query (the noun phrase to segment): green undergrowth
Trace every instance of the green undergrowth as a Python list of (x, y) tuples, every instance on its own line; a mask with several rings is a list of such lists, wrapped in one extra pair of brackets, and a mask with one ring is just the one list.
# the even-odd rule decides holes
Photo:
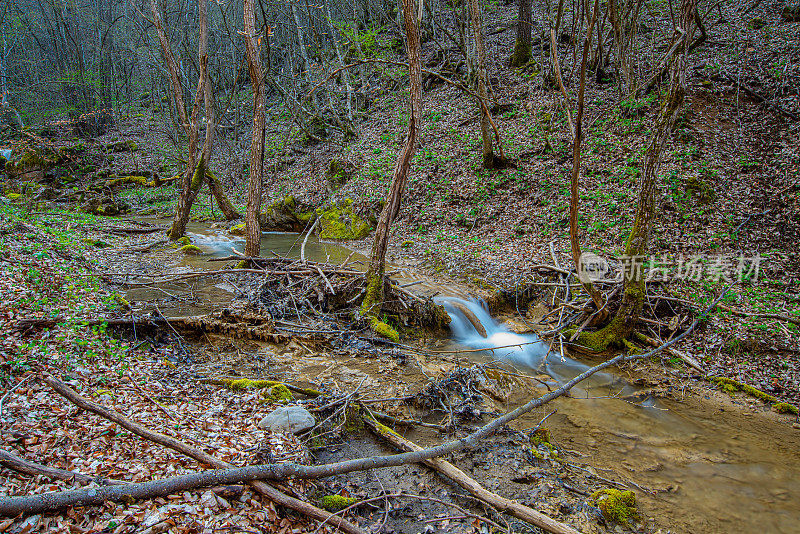
[(15, 287), (14, 292), (5, 292), (0, 302), (0, 314), (4, 314), (3, 324), (12, 325), (20, 320), (39, 319), (43, 324), (28, 331), (24, 336), (4, 335), (0, 343), (0, 379), (34, 368), (40, 364), (54, 365), (67, 374), (74, 367), (101, 361), (121, 371), (131, 354), (126, 343), (109, 335), (107, 323), (101, 320), (106, 314), (130, 307), (130, 303), (121, 295), (110, 291), (92, 270), (91, 263), (85, 259), (99, 241), (88, 229), (100, 220), (94, 215), (53, 210), (30, 214), (18, 206), (0, 203), (0, 249), (6, 261), (0, 263), (0, 287)]

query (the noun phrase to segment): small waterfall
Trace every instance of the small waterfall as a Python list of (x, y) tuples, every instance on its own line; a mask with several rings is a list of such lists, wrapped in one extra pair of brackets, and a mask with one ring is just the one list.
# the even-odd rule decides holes
[(548, 348), (535, 334), (517, 334), (510, 331), (496, 322), (482, 304), (482, 302), (449, 297), (437, 299), (437, 303), (442, 305), (451, 317), (450, 329), (456, 342), (477, 349), (487, 349), (494, 358), (508, 361), (516, 365), (541, 371), (546, 360)]
[[(443, 306), (451, 318), (450, 328), (454, 341), (474, 349), (486, 349), (488, 357), (507, 361), (515, 366), (547, 374), (562, 383), (583, 372), (590, 367), (570, 358), (563, 357), (558, 353), (548, 353), (549, 345), (541, 340), (534, 334), (517, 334), (510, 331), (494, 320), (482, 302), (451, 297), (436, 298), (437, 303)], [(589, 380), (594, 386), (611, 384), (615, 380), (610, 375), (599, 373)], [(473, 324), (477, 321), (479, 325)]]

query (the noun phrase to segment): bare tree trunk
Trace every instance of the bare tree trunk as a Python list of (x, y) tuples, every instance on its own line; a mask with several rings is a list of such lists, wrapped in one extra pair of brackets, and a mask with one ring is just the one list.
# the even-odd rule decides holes
[(686, 87), (686, 74), (687, 56), (694, 32), (695, 14), (698, 0), (682, 0), (679, 24), (675, 30), (678, 34), (679, 51), (675, 56), (670, 69), (671, 81), (668, 94), (659, 110), (653, 135), (645, 153), (644, 169), (640, 176), (637, 208), (633, 226), (625, 245), (625, 259), (627, 264), (623, 270), (623, 299), (620, 308), (610, 323), (602, 329), (595, 332), (580, 334), (579, 343), (596, 350), (604, 350), (612, 345), (616, 345), (633, 333), (641, 312), (646, 288), (643, 259), (648, 250), (649, 237), (654, 216), (654, 201), (657, 178), (663, 151), (670, 138), (679, 110), (683, 103)]
[[(333, 27), (332, 17), (328, 0), (323, 0), (326, 11), (328, 25), (336, 54), (340, 64), (344, 67), (345, 65), (344, 59), (334, 26)], [(353, 95), (352, 87), (350, 81), (349, 73), (346, 70), (342, 72), (343, 79), (346, 87), (346, 106), (348, 121), (352, 129), (354, 122), (352, 107)], [(336, 113), (336, 109), (332, 109), (331, 112)]]
[(260, 58), (259, 49), (255, 40), (255, 20), (253, 8), (253, 0), (244, 0), (244, 34), (248, 65), (253, 94), (253, 119), (249, 182), (248, 183), (248, 200), (246, 212), (246, 234), (245, 255), (249, 257), (257, 257), (260, 252), (260, 241), (261, 237), (260, 216), (262, 189), (265, 131), (265, 106), (264, 75)]
[(414, 0), (402, 0), (406, 34), (406, 42), (409, 64), (410, 86), (410, 114), (407, 134), (404, 147), (395, 165), (391, 188), (376, 228), (369, 268), (366, 275), (367, 289), (362, 305), (363, 314), (377, 319), (384, 297), (385, 258), (388, 242), (390, 227), (399, 212), (402, 195), (405, 188), (412, 158), (416, 149), (418, 131), (421, 127), (422, 115), (421, 90), (421, 67), (419, 34), (414, 9)]
[[(581, 251), (578, 233), (578, 213), (579, 185), (581, 158), (581, 145), (583, 136), (582, 127), (582, 122), (584, 111), (587, 62), (592, 39), (594, 26), (598, 15), (599, 7), (599, 0), (595, 0), (594, 11), (589, 22), (585, 36), (581, 63), (580, 80), (578, 95), (577, 110), (575, 121), (573, 152), (573, 166), (571, 175), (570, 216), (570, 233), (571, 249), (574, 263), (579, 273), (581, 268)], [(582, 281), (583, 287), (591, 297), (598, 310), (604, 310), (604, 302), (603, 297), (590, 281)], [(567, 106), (571, 105), (566, 101)]]
[(481, 116), (481, 131), (483, 150), (483, 162), (484, 168), (491, 169), (496, 167), (490, 123), (491, 119), (489, 115), (487, 81), (485, 44), (482, 30), (480, 6), (476, 0), (469, 0), (470, 17), (475, 45), (478, 95), (482, 101), (478, 103)]
[(515, 46), (510, 63), (512, 67), (518, 67), (524, 65), (530, 61), (531, 57), (531, 45), (532, 23), (531, 3), (530, 0), (519, 0), (519, 10), (517, 22), (517, 33)]

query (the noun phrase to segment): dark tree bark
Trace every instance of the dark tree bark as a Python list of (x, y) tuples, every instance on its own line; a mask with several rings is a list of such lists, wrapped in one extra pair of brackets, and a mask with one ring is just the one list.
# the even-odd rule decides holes
[(366, 275), (367, 289), (362, 304), (362, 313), (376, 321), (384, 299), (385, 258), (391, 225), (399, 212), (402, 195), (406, 185), (412, 158), (416, 149), (418, 132), (421, 127), (422, 114), (421, 91), (421, 67), (419, 34), (414, 9), (414, 0), (402, 0), (406, 35), (406, 45), (409, 62), (410, 88), (410, 114), (407, 134), (404, 147), (395, 164), (391, 188), (377, 225), (371, 255), (370, 264)]
[(252, 0), (244, 0), (244, 24), (246, 49), (249, 73), (253, 92), (253, 121), (250, 166), (250, 173), (248, 185), (248, 200), (246, 214), (246, 233), (245, 256), (252, 257), (258, 257), (260, 250), (261, 229), (259, 216), (261, 207), (265, 130), (265, 95), (264, 76), (260, 56), (260, 49), (255, 39), (255, 20)]
[(517, 24), (517, 32), (515, 46), (510, 62), (512, 67), (518, 67), (524, 65), (530, 61), (531, 57), (532, 16), (530, 0), (519, 0), (519, 10)]
[(620, 308), (610, 323), (602, 329), (595, 332), (580, 334), (579, 343), (595, 350), (604, 350), (610, 346), (618, 345), (632, 334), (638, 322), (644, 300), (646, 285), (644, 270), (641, 263), (648, 250), (649, 237), (654, 216), (654, 203), (656, 184), (662, 154), (671, 134), (679, 111), (683, 103), (686, 87), (687, 56), (695, 28), (695, 12), (698, 0), (682, 0), (679, 23), (675, 30), (679, 35), (676, 41), (678, 48), (669, 70), (670, 76), (669, 92), (661, 105), (654, 128), (654, 132), (646, 151), (643, 171), (640, 176), (636, 213), (633, 226), (625, 245), (626, 267), (623, 271), (623, 298)]

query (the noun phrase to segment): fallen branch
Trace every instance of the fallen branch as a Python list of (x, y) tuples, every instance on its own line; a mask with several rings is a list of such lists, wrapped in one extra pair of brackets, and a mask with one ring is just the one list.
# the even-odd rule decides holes
[(622, 353), (581, 373), (553, 391), (534, 399), (495, 419), (463, 438), (425, 449), (392, 455), (353, 459), (327, 464), (308, 466), (291, 463), (256, 465), (234, 468), (224, 468), (188, 474), (142, 483), (100, 488), (82, 489), (0, 499), (0, 515), (15, 516), (21, 513), (33, 514), (75, 506), (99, 504), (109, 501), (118, 502), (163, 496), (189, 489), (262, 480), (283, 480), (291, 477), (313, 479), (359, 471), (415, 463), (450, 454), (472, 447), (508, 423), (537, 408), (567, 393), (578, 384), (601, 370), (628, 361), (648, 358), (677, 343), (689, 335), (701, 320), (711, 312), (726, 293), (727, 289), (693, 323), (686, 331), (648, 353), (633, 355)]
[(778, 112), (794, 120), (798, 120), (798, 115), (780, 106), (736, 78), (724, 71), (722, 71), (723, 76), (750, 96), (760, 103), (765, 103), (769, 107)]
[(782, 321), (790, 322), (796, 325), (800, 326), (800, 317), (795, 317), (781, 314), (765, 313), (757, 313), (747, 312), (724, 305), (720, 304), (719, 308), (739, 316), (769, 319), (774, 319)]
[[(671, 355), (680, 359), (687, 364), (705, 375), (706, 371), (698, 361), (687, 354), (672, 348), (668, 348), (664, 350)], [(635, 337), (639, 340), (653, 347), (659, 347), (662, 343), (640, 332), (635, 332)]]
[(34, 476), (42, 475), (54, 479), (83, 484), (96, 483), (100, 485), (116, 485), (125, 484), (125, 482), (116, 480), (94, 477), (80, 473), (47, 466), (24, 459), (10, 452), (0, 448), (0, 465), (17, 472)]
[[(478, 499), (502, 512), (506, 512), (515, 517), (555, 534), (580, 534), (578, 531), (520, 503), (490, 492), (465, 473), (449, 462), (438, 458), (433, 458), (422, 462), (428, 466), (456, 483)], [(384, 439), (400, 450), (407, 451), (422, 451), (423, 449), (411, 441), (406, 439), (369, 417), (363, 417), (364, 422), (375, 434)]]
[[(228, 470), (234, 466), (197, 448), (188, 445), (171, 437), (150, 430), (130, 420), (118, 413), (102, 406), (81, 396), (66, 384), (52, 377), (45, 377), (45, 381), (58, 393), (82, 409), (92, 412), (121, 426), (133, 434), (181, 453), (201, 463), (222, 470)], [(261, 481), (251, 480), (251, 487), (274, 502), (292, 509), (320, 521), (328, 520), (331, 514), (308, 503), (296, 499)], [(191, 489), (192, 485), (168, 479), (158, 481), (153, 481), (135, 485), (145, 488), (137, 488), (139, 492), (119, 492), (119, 495), (137, 499), (154, 497)], [(331, 524), (350, 534), (365, 534), (363, 530), (342, 518), (331, 521)], [(8, 511), (5, 501), (0, 501), (0, 513), (13, 516), (22, 513), (37, 513), (20, 506), (15, 513)], [(52, 499), (46, 499), (45, 502), (52, 505)], [(90, 499), (93, 492), (87, 491)], [(133, 485), (124, 485), (125, 489)], [(214, 486), (227, 484), (210, 484)]]

